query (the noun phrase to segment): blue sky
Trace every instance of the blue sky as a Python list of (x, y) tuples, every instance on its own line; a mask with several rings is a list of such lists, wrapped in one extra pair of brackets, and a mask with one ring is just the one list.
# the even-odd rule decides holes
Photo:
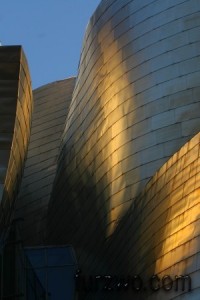
[(3, 45), (22, 45), (28, 60), (32, 81), (33, 88), (36, 88), (47, 83), (76, 75), (84, 33), (90, 17), (100, 2), (100, 0), (1, 0), (0, 21), (0, 40)]

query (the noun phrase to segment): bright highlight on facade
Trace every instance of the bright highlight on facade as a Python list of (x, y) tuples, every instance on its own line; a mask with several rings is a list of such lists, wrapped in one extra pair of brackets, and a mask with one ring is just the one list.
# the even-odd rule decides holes
[[(0, 186), (2, 195), (0, 219), (5, 221), (2, 229), (2, 262), (7, 261), (7, 252), (12, 253), (14, 245), (6, 252), (8, 241), (14, 244), (19, 236), (22, 243), (18, 249), (22, 258), (29, 252), (47, 256), (55, 251), (55, 268), (61, 264), (56, 259), (60, 258), (67, 272), (64, 276), (75, 283), (67, 286), (69, 299), (144, 299), (185, 299), (192, 300), (200, 298), (200, 251), (200, 132), (200, 38), (199, 34), (200, 5), (198, 0), (176, 0), (172, 1), (154, 0), (103, 0), (90, 20), (85, 36), (80, 61), (78, 76), (50, 84), (33, 91), (33, 101), (28, 72), (24, 56), (16, 56), (16, 61), (11, 59), (16, 51), (22, 51), (20, 47), (0, 47), (0, 91), (2, 95), (0, 124), (4, 127), (0, 133), (1, 169)], [(34, 300), (42, 296), (46, 299), (63, 299), (47, 283), (43, 284), (38, 273), (37, 262), (33, 256), (32, 267), (28, 267), (34, 275), (25, 272), (21, 281), (30, 283), (32, 278), (38, 288)], [(23, 294), (26, 299), (30, 299), (34, 289), (18, 285), (18, 291), (12, 286), (12, 294)], [(44, 269), (48, 277), (50, 265), (42, 260)], [(15, 70), (16, 79), (8, 72), (9, 68)], [(7, 92), (14, 91), (12, 96), (4, 96), (5, 86)], [(8, 290), (4, 289), (1, 297), (10, 296)], [(33, 102), (34, 106), (31, 130), (30, 123)], [(14, 160), (16, 167), (11, 167)], [(15, 224), (20, 219), (20, 225)], [(20, 265), (23, 270), (27, 268)]]

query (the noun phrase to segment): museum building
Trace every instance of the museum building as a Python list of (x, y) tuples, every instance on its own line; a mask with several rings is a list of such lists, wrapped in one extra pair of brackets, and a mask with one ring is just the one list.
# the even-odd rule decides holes
[(172, 299), (199, 300), (200, 294), (200, 135), (200, 4), (198, 0), (102, 0), (90, 20), (84, 38), (77, 78), (70, 78), (51, 83), (32, 91), (28, 65), (21, 46), (0, 46), (0, 179), (1, 283), (0, 299), (80, 299), (167, 300)]

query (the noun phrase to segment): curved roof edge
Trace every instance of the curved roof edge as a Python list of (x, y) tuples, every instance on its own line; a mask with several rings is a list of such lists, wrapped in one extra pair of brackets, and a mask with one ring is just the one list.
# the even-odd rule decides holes
[(34, 92), (40, 89), (45, 88), (51, 85), (55, 84), (69, 80), (73, 80), (77, 78), (76, 76), (72, 76), (70, 77), (58, 80), (53, 81), (40, 86), (34, 89), (33, 88), (33, 92)]

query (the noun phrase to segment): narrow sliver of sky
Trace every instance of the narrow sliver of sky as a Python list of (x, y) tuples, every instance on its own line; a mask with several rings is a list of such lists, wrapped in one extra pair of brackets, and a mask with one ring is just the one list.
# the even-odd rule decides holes
[(101, 0), (10, 0), (1, 0), (0, 19), (0, 40), (3, 45), (22, 45), (27, 58), (31, 75), (33, 88), (36, 88), (47, 83), (58, 80), (77, 75), (77, 71), (83, 39), (86, 27), (92, 14)]

